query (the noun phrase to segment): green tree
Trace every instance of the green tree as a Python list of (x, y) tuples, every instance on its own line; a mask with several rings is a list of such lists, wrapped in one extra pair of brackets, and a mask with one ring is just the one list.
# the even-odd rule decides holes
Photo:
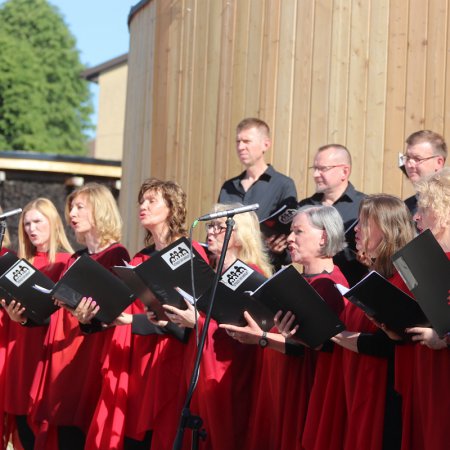
[(0, 145), (0, 150), (24, 150), (63, 154), (86, 154), (87, 131), (92, 129), (89, 116), (92, 110), (88, 83), (79, 76), (84, 69), (74, 39), (57, 8), (51, 5), (45, 0), (9, 0), (0, 6)]

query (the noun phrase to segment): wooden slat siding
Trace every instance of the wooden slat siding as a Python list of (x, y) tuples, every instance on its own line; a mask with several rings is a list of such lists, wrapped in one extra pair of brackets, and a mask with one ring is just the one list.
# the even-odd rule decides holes
[(206, 62), (206, 57), (209, 45), (207, 41), (208, 33), (208, 12), (210, 2), (203, 2), (197, 0), (192, 13), (195, 18), (195, 34), (191, 37), (193, 45), (192, 88), (192, 125), (190, 139), (189, 159), (187, 163), (186, 172), (187, 177), (186, 182), (182, 185), (188, 190), (188, 208), (193, 215), (196, 211), (189, 209), (194, 205), (198, 205), (201, 199), (200, 196), (202, 179), (207, 182), (209, 174), (204, 165), (204, 156), (208, 150), (204, 146), (205, 122), (205, 86), (208, 76)]
[(124, 223), (124, 229), (123, 242), (132, 254), (142, 247), (144, 233), (138, 221), (137, 206), (137, 194), (142, 181), (151, 174), (150, 159), (150, 144), (146, 148), (144, 143), (145, 129), (145, 123), (151, 122), (151, 117), (146, 116), (146, 101), (151, 99), (152, 84), (148, 84), (149, 79), (147, 72), (151, 72), (154, 41), (154, 24), (156, 13), (156, 3), (152, 2), (134, 17), (130, 25), (130, 46), (128, 63), (131, 70), (128, 72), (126, 110), (124, 134), (124, 149), (122, 186), (120, 200), (120, 208)]
[(165, 171), (165, 179), (176, 180), (182, 181), (179, 177), (180, 167), (182, 164), (182, 149), (180, 141), (179, 127), (181, 110), (180, 105), (183, 52), (182, 40), (183, 24), (183, 16), (184, 2), (173, 4), (169, 9), (169, 3), (164, 1), (170, 21), (168, 25), (172, 31), (170, 34), (166, 32), (168, 43), (167, 52), (168, 56), (167, 63), (168, 68), (167, 75), (168, 80), (166, 93), (167, 111), (167, 116), (161, 126), (166, 129), (167, 139), (167, 163)]
[(213, 188), (211, 194), (211, 203), (216, 201), (221, 186), (226, 176), (226, 172), (224, 168), (228, 167), (229, 159), (236, 158), (235, 147), (235, 128), (236, 124), (232, 123), (233, 74), (232, 69), (234, 62), (234, 42), (236, 11), (231, 2), (224, 0), (222, 3), (221, 25), (222, 33), (222, 40), (220, 52), (220, 73), (218, 99), (217, 122), (215, 149), (214, 155), (215, 161), (213, 168), (214, 178)]
[[(307, 170), (318, 147), (329, 142), (342, 143), (350, 149), (354, 160), (352, 180), (356, 187), (369, 193), (382, 191), (406, 197), (412, 193), (412, 188), (397, 167), (397, 152), (404, 150), (404, 138), (417, 129), (430, 128), (445, 135), (450, 128), (450, 70), (446, 57), (450, 47), (449, 26), (449, 0), (217, 0), (213, 2), (206, 0), (153, 0), (134, 15), (130, 27), (131, 40), (126, 125), (122, 205), (128, 217), (136, 217), (135, 196), (142, 179), (150, 175), (176, 179), (188, 193), (190, 219), (210, 208), (223, 181), (243, 170), (235, 154), (235, 126), (245, 116), (255, 115), (267, 121), (273, 130), (273, 150), (268, 156), (275, 166), (294, 178), (301, 198), (315, 191), (312, 176)], [(157, 34), (153, 38), (152, 20), (160, 21)], [(135, 219), (133, 231), (139, 228)]]
[(348, 112), (349, 78), (351, 15), (351, 0), (334, 0), (333, 12), (331, 62), (331, 73), (330, 78), (333, 87), (339, 86), (339, 89), (333, 88), (330, 91), (329, 106), (329, 112), (330, 116), (328, 130), (327, 143), (335, 143), (340, 144), (346, 141), (346, 127)]
[(408, 6), (404, 0), (391, 0), (389, 6), (389, 30), (387, 38), (388, 43), (387, 86), (384, 156), (383, 165), (383, 191), (393, 193), (402, 193), (403, 177), (397, 166), (398, 160), (398, 153), (404, 151), (405, 131), (405, 106), (407, 53), (408, 41)]
[(312, 174), (308, 172), (307, 167), (311, 165), (310, 156), (311, 103), (312, 93), (313, 45), (313, 36), (315, 9), (315, 3), (308, 1), (302, 1), (297, 9), (297, 31), (300, 35), (296, 41), (293, 104), (292, 114), (293, 118), (292, 143), (292, 150), (290, 155), (289, 168), (288, 174), (296, 181), (298, 199), (305, 198), (308, 179), (312, 179)]
[(264, 1), (258, 0), (249, 0), (249, 12), (246, 42), (248, 50), (245, 61), (246, 69), (244, 100), (245, 109), (243, 115), (260, 115), (259, 109), (261, 102), (261, 74), (265, 69), (265, 58), (263, 44), (263, 32), (265, 20), (266, 20), (264, 6)]
[[(388, 33), (388, 20), (389, 10), (388, 5), (384, 2), (372, 1), (369, 28), (369, 44), (367, 98), (367, 103), (365, 143), (366, 153), (364, 171), (364, 190), (368, 192), (381, 192), (383, 179), (381, 170), (374, 170), (374, 160), (381, 166), (384, 161), (384, 132), (385, 120), (386, 86), (387, 58), (388, 53), (386, 37)], [(363, 186), (360, 183), (358, 187)]]
[[(197, 179), (199, 184), (198, 199), (192, 198), (188, 201), (189, 210), (197, 217), (203, 213), (202, 209), (202, 205), (212, 205), (216, 200), (217, 193), (213, 191), (211, 187), (215, 185), (216, 176), (215, 171), (216, 138), (218, 125), (217, 113), (219, 106), (219, 97), (218, 95), (220, 83), (220, 71), (222, 35), (222, 2), (218, 1), (216, 2), (209, 2), (208, 21), (208, 28), (206, 38), (208, 46), (205, 64), (207, 77), (206, 78), (204, 94), (205, 98), (204, 105), (204, 129), (202, 147), (198, 148), (199, 153), (198, 158), (202, 160), (203, 169), (202, 176), (195, 176), (194, 172), (194, 179)], [(192, 168), (195, 172), (195, 163)]]
[(429, 51), (427, 53), (426, 76), (425, 117), (425, 128), (433, 130), (438, 129), (443, 129), (444, 116), (445, 98), (442, 94), (445, 90), (445, 72), (447, 60), (447, 41), (443, 38), (447, 33), (447, 22), (448, 4), (442, 0), (438, 1), (431, 1), (429, 5), (428, 18), (428, 36), (427, 38)]
[[(234, 55), (232, 69), (232, 82), (231, 111), (231, 116), (232, 120), (230, 133), (235, 137), (235, 128), (237, 123), (233, 119), (237, 117), (243, 118), (246, 113), (246, 104), (247, 98), (246, 91), (248, 72), (247, 58), (250, 51), (249, 46), (250, 8), (251, 4), (251, 0), (244, 0), (241, 2), (234, 2), (235, 14)], [(235, 145), (230, 148), (224, 150), (230, 152), (230, 156), (223, 176), (221, 177), (222, 181), (237, 173), (242, 169), (234, 151)]]
[[(417, 130), (424, 128), (425, 124), (425, 94), (427, 53), (428, 49), (427, 43), (428, 23), (428, 2), (424, 2), (419, 0), (410, 0), (408, 36), (407, 63), (407, 79), (405, 105), (406, 105), (405, 126), (405, 137)], [(412, 194), (413, 190), (409, 183), (403, 183), (401, 196), (406, 197)]]
[(289, 2), (281, 2), (280, 23), (285, 24), (280, 28), (279, 43), (280, 50), (277, 67), (278, 69), (276, 89), (277, 89), (275, 111), (279, 112), (274, 116), (273, 137), (278, 146), (272, 151), (272, 161), (276, 169), (284, 173), (289, 172), (289, 162), (292, 145), (292, 119), (295, 58), (295, 47), (297, 35), (296, 25), (297, 11), (297, 2), (287, 1)]
[[(159, 131), (151, 134), (151, 159), (152, 175), (167, 179), (169, 166), (171, 170), (176, 169), (176, 159), (173, 148), (169, 144), (169, 137), (168, 124), (173, 124), (173, 121), (168, 121), (168, 111), (172, 96), (177, 95), (176, 86), (172, 85), (170, 76), (172, 71), (169, 62), (171, 52), (177, 52), (178, 46), (172, 46), (170, 40), (171, 35), (167, 31), (170, 27), (173, 19), (172, 14), (173, 10), (179, 8), (180, 5), (171, 7), (170, 2), (156, 2), (157, 12), (156, 19), (155, 40), (156, 42), (154, 56), (155, 60), (153, 85), (155, 86), (152, 100), (150, 99), (153, 110), (152, 128)], [(166, 158), (160, 158), (157, 149), (166, 148)]]
[(364, 148), (367, 125), (365, 121), (368, 105), (367, 105), (369, 42), (370, 10), (371, 2), (360, 2), (353, 0), (352, 5), (351, 28), (350, 69), (349, 84), (350, 88), (348, 101), (347, 146), (352, 155), (352, 159), (353, 165), (351, 178), (354, 185), (359, 190), (365, 191), (365, 157)]
[[(179, 127), (180, 133), (180, 145), (179, 152), (180, 161), (177, 181), (179, 182), (190, 198), (189, 183), (189, 165), (191, 157), (192, 145), (192, 135), (195, 118), (193, 116), (193, 97), (197, 94), (193, 91), (194, 81), (194, 76), (193, 72), (195, 63), (195, 49), (196, 17), (195, 11), (197, 2), (193, 0), (184, 1), (182, 26), (183, 30), (180, 44), (183, 50), (183, 58), (180, 68), (181, 83)], [(167, 120), (174, 120), (172, 117)]]
[[(266, 0), (264, 13), (261, 24), (262, 30), (262, 36), (263, 58), (261, 67), (260, 82), (261, 91), (260, 94), (260, 103), (258, 109), (252, 114), (248, 113), (247, 116), (251, 115), (259, 117), (265, 121), (270, 126), (272, 139), (274, 139), (275, 129), (276, 91), (278, 72), (279, 45), (280, 27), (280, 18), (282, 2), (278, 0)], [(269, 151), (267, 162), (273, 162), (273, 155), (276, 150), (275, 146), (272, 146), (272, 150)], [(291, 3), (289, 0), (285, 3)]]
[[(447, 94), (450, 84), (450, 61), (447, 55), (445, 67), (445, 81), (446, 85), (445, 96), (443, 92), (445, 110), (443, 130), (450, 130), (450, 95)], [(447, 3), (447, 17), (446, 15), (447, 26), (445, 39), (447, 51), (450, 47), (450, 14), (448, 6), (448, 1)]]
[[(333, 8), (333, 3), (326, 0), (316, 1), (314, 23), (313, 64), (313, 68), (311, 92), (311, 111), (310, 134), (310, 144), (309, 148), (311, 161), (318, 147), (328, 142), (329, 99), (329, 95), (332, 83), (330, 79), (331, 51)], [(315, 189), (312, 177), (308, 177), (306, 195), (309, 196)]]

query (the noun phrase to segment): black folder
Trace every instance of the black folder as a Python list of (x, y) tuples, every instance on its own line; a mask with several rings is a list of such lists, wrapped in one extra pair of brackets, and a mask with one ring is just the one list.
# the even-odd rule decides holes
[(86, 254), (82, 254), (70, 267), (50, 291), (51, 296), (61, 301), (71, 308), (76, 308), (83, 297), (92, 297), (101, 308), (95, 317), (98, 321), (106, 323), (111, 323), (136, 299), (135, 294), (117, 277), (110, 271), (94, 260)]
[[(175, 288), (180, 288), (185, 292), (192, 296), (191, 265), (190, 241), (184, 237), (179, 239), (164, 249), (155, 253), (147, 260), (137, 266), (117, 267), (112, 268), (143, 302), (156, 313), (159, 318), (164, 318), (164, 310), (160, 304), (168, 304), (181, 309), (186, 309), (186, 305), (182, 295)], [(215, 273), (193, 246), (192, 259), (193, 265), (195, 294), (197, 298), (211, 286)]]
[(450, 261), (440, 245), (436, 240), (430, 230), (425, 230), (393, 256), (393, 263), (424, 312), (430, 321), (432, 326), (441, 337), (450, 331), (450, 306), (447, 299), (450, 288)]
[(351, 302), (363, 310), (368, 316), (372, 317), (377, 321), (385, 324), (390, 329), (403, 336), (405, 328), (416, 326), (429, 326), (429, 321), (418, 304), (414, 299), (392, 284), (386, 279), (375, 271), (371, 271), (369, 274), (349, 290), (338, 285), (337, 286), (346, 298)]
[(272, 310), (272, 315), (281, 310), (285, 312), (290, 311), (295, 314), (296, 322), (299, 326), (295, 336), (312, 348), (319, 346), (338, 333), (345, 329), (344, 325), (339, 319), (335, 313), (319, 294), (294, 267), (290, 265), (280, 270), (257, 289), (252, 296)]
[(283, 234), (287, 235), (290, 234), (290, 229), (293, 218), (296, 214), (298, 209), (298, 204), (295, 198), (287, 198), (281, 207), (271, 214), (270, 216), (260, 220), (260, 226), (261, 230), (266, 236), (270, 236), (276, 234)]
[(12, 299), (15, 299), (25, 307), (24, 315), (29, 319), (38, 324), (44, 323), (49, 316), (58, 309), (55, 305), (51, 296), (45, 293), (36, 291), (33, 287), (34, 284), (38, 284), (50, 290), (54, 285), (53, 281), (24, 259), (20, 259), (14, 254), (9, 252), (0, 258), (0, 271), (2, 274), (0, 277), (1, 297), (3, 293), (7, 294), (3, 297), (8, 305)]
[[(268, 331), (273, 327), (273, 318), (274, 314), (270, 310), (250, 296), (250, 293), (263, 283), (267, 278), (238, 259), (222, 274), (217, 287), (216, 294), (212, 311), (212, 318), (219, 323), (229, 324), (239, 326), (245, 326), (247, 323), (244, 316), (244, 311), (248, 312), (263, 330)], [(206, 313), (210, 302), (211, 290), (207, 290), (197, 301), (197, 308)]]

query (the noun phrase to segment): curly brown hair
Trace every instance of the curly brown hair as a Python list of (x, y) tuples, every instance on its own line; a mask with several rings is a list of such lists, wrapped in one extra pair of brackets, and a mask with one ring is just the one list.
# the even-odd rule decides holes
[[(154, 178), (149, 178), (142, 183), (138, 196), (138, 201), (140, 205), (144, 200), (144, 194), (149, 191), (153, 191), (160, 192), (163, 198), (165, 203), (170, 210), (170, 214), (167, 220), (168, 230), (165, 240), (169, 244), (173, 242), (180, 237), (187, 235), (186, 218), (186, 195), (185, 193), (178, 183), (171, 181), (164, 181)], [(153, 244), (154, 242), (151, 232), (146, 229), (145, 244), (148, 246)]]

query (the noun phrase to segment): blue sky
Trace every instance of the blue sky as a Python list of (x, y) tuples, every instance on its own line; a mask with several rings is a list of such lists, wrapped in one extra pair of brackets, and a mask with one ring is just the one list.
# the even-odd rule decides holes
[[(129, 46), (129, 34), (127, 22), (128, 15), (132, 7), (137, 4), (140, 0), (49, 0), (49, 2), (58, 8), (62, 14), (66, 23), (77, 42), (77, 47), (80, 52), (81, 62), (89, 68), (128, 52)], [(93, 95), (93, 104), (96, 111), (98, 104), (97, 96), (98, 92), (97, 85), (90, 83), (90, 89)], [(97, 115), (95, 111), (92, 117), (92, 121), (96, 125)]]

